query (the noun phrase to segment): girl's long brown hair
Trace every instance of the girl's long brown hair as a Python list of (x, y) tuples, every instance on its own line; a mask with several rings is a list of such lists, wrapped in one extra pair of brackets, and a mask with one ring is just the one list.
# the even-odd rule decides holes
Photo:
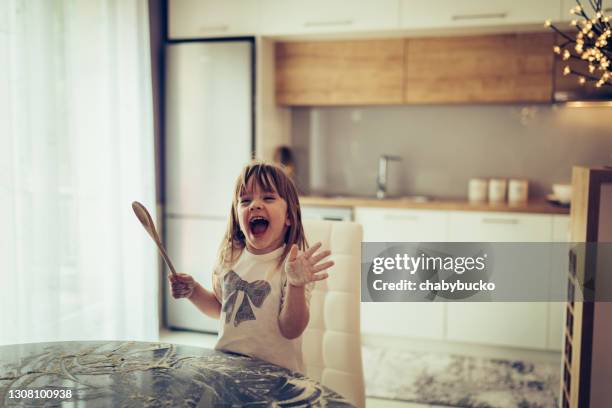
[(297, 245), (299, 250), (305, 250), (307, 243), (301, 220), (301, 213), (297, 191), (293, 182), (279, 166), (262, 162), (255, 161), (245, 166), (236, 181), (232, 203), (226, 232), (220, 246), (218, 256), (218, 265), (223, 269), (229, 268), (236, 261), (246, 246), (245, 236), (240, 229), (238, 214), (238, 206), (241, 196), (246, 192), (249, 181), (254, 177), (253, 182), (257, 184), (261, 190), (268, 192), (276, 191), (278, 195), (287, 202), (287, 215), (290, 222), (284, 238), (285, 247), (277, 265), (282, 265), (293, 244)]

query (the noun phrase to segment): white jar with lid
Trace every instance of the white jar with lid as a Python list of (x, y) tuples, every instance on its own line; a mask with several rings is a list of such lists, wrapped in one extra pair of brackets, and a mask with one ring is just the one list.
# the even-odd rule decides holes
[(506, 200), (506, 193), (507, 181), (504, 179), (489, 179), (489, 203), (494, 204), (503, 204)]
[(514, 206), (522, 205), (526, 205), (528, 201), (528, 181), (523, 179), (511, 179), (508, 184), (508, 201), (510, 205), (516, 205)]
[(468, 187), (468, 198), (469, 202), (474, 203), (478, 203), (487, 201), (487, 193), (488, 183), (486, 179), (477, 178), (473, 178), (469, 180)]

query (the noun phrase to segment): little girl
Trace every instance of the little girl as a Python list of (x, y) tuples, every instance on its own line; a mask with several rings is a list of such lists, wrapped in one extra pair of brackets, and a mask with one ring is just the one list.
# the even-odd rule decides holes
[(237, 180), (227, 230), (220, 247), (218, 261), (214, 270), (212, 282), (213, 291), (206, 290), (189, 275), (181, 274), (169, 277), (174, 298), (186, 297), (201, 311), (209, 316), (221, 319), (218, 340), (214, 349), (238, 353), (259, 358), (287, 368), (293, 371), (304, 372), (301, 348), (301, 335), (309, 322), (309, 307), (310, 293), (315, 282), (328, 278), (328, 273), (324, 271), (333, 265), (333, 261), (322, 262), (331, 252), (327, 250), (320, 251), (320, 242), (308, 248), (301, 221), (301, 215), (296, 187), (280, 167), (256, 162), (245, 167)]

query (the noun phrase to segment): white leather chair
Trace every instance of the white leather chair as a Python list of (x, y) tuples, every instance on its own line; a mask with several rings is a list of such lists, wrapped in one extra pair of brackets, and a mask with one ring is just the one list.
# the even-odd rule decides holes
[(348, 222), (304, 220), (305, 234), (310, 245), (320, 241), (323, 249), (329, 249), (333, 252), (329, 258), (336, 264), (328, 270), (329, 278), (321, 282), (317, 282), (313, 291), (310, 303), (310, 322), (303, 335), (303, 351), (306, 370), (306, 375), (317, 380), (326, 386), (342, 395), (359, 408), (365, 407), (365, 396), (362, 361), (360, 327), (360, 281), (362, 226), (356, 223)]

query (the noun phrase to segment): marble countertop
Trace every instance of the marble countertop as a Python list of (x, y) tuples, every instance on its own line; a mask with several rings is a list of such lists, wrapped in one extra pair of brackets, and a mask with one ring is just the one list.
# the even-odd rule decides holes
[[(260, 360), (240, 355), (220, 352), (209, 349), (162, 343), (130, 342), (58, 342), (0, 346), (0, 407), (20, 406), (37, 407), (59, 406), (63, 403), (73, 403), (80, 407), (169, 407), (256, 406), (310, 406), (353, 407), (335, 392), (300, 374)], [(63, 390), (64, 398), (43, 396), (42, 390)], [(38, 397), (24, 396), (21, 390), (38, 390)]]
[(300, 205), (332, 207), (368, 207), (391, 208), (418, 209), (444, 210), (459, 211), (482, 211), (503, 212), (526, 213), (555, 214), (569, 214), (569, 208), (555, 206), (544, 200), (533, 200), (524, 205), (516, 205), (500, 204), (496, 205), (487, 203), (471, 203), (467, 201), (456, 200), (434, 199), (428, 201), (414, 200), (409, 197), (403, 198), (397, 198), (379, 199), (367, 197), (334, 196), (300, 196)]

